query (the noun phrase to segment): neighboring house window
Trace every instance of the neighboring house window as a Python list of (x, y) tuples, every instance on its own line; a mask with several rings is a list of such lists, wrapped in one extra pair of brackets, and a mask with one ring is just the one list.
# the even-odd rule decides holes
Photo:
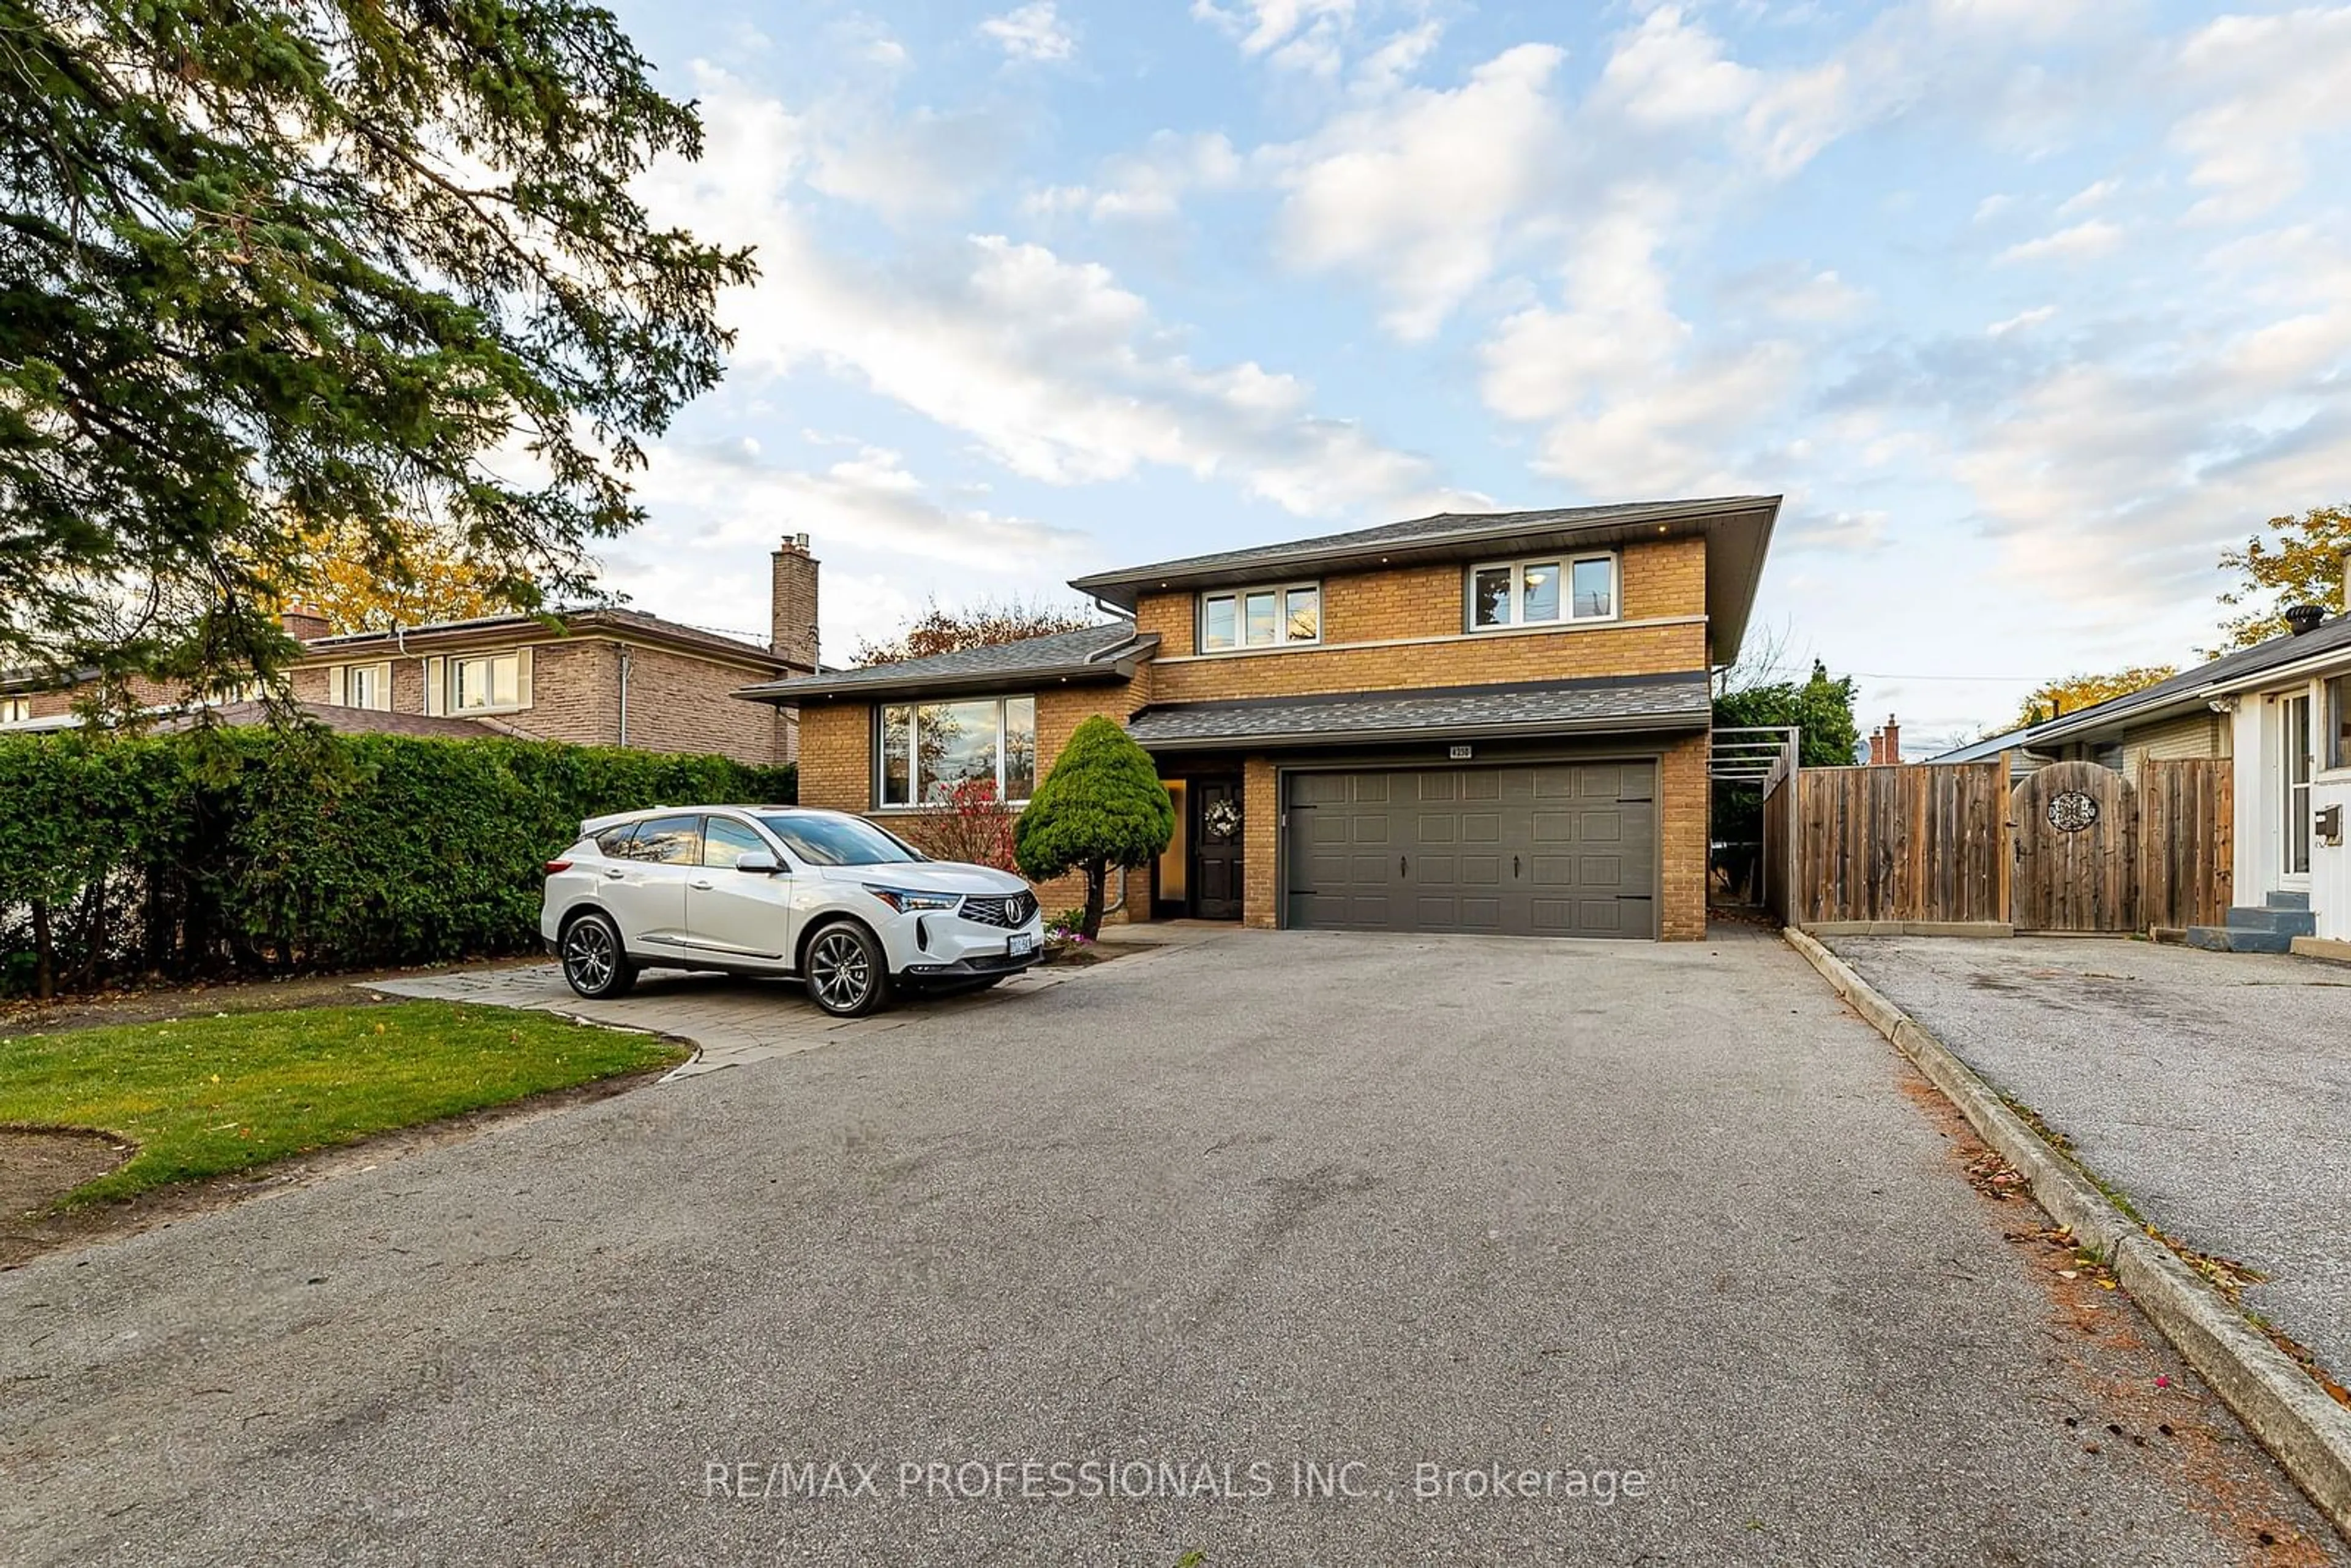
[(456, 714), (513, 711), (532, 706), (532, 658), (528, 648), (509, 652), (427, 659), (425, 679), (428, 714)]
[(2351, 768), (2351, 674), (2335, 676), (2325, 686), (2329, 737), (2326, 766), (2333, 768)]
[(957, 785), (974, 779), (993, 782), (998, 800), (1008, 802), (1026, 801), (1036, 781), (1034, 697), (1020, 696), (887, 706), (883, 709), (878, 800), (883, 807), (941, 803)]
[(0, 697), (0, 725), (15, 725), (28, 722), (33, 716), (30, 698), (19, 696)]
[(1321, 635), (1320, 584), (1302, 583), (1203, 593), (1199, 599), (1198, 646), (1201, 652), (1218, 652), (1318, 643)]
[(1617, 559), (1612, 554), (1481, 564), (1472, 568), (1469, 575), (1470, 628), (1477, 631), (1614, 619), (1618, 612)]
[(388, 662), (371, 664), (338, 666), (329, 676), (330, 697), (340, 706), (387, 712), (391, 706), (391, 666)]

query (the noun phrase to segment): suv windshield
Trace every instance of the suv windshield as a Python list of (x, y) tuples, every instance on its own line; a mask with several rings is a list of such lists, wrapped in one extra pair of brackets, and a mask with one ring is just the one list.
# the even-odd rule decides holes
[(925, 858), (898, 839), (862, 819), (848, 816), (797, 815), (763, 816), (759, 819), (801, 862), (819, 866), (851, 866), (915, 862)]

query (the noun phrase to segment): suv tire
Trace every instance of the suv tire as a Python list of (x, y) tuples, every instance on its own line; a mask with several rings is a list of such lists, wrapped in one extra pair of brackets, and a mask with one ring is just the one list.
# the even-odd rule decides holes
[(889, 998), (890, 980), (885, 956), (878, 940), (853, 920), (836, 920), (820, 928), (810, 938), (803, 955), (802, 971), (809, 998), (824, 1012), (838, 1018), (862, 1018), (884, 1006)]
[(565, 979), (577, 995), (590, 1000), (613, 999), (629, 992), (638, 977), (638, 967), (628, 960), (618, 926), (605, 914), (591, 912), (579, 916), (566, 928), (559, 949)]

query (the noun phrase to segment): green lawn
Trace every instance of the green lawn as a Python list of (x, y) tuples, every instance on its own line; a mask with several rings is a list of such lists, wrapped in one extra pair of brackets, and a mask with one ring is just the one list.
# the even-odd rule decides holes
[(212, 1017), (0, 1039), (0, 1124), (95, 1128), (135, 1142), (139, 1152), (120, 1168), (69, 1195), (68, 1204), (123, 1197), (162, 1184), (237, 1171), (290, 1155), (682, 1059), (687, 1052), (651, 1037), (570, 1023), (537, 1013), (419, 1001)]

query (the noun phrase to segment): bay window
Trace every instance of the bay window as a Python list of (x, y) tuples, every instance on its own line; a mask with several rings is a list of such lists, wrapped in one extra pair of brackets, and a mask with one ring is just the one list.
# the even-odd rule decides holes
[(1198, 646), (1202, 653), (1318, 643), (1321, 635), (1320, 584), (1299, 583), (1203, 593), (1199, 601)]
[(1618, 595), (1616, 558), (1611, 553), (1483, 564), (1469, 570), (1469, 626), (1473, 632), (1615, 619)]
[(1034, 790), (1036, 767), (1034, 699), (1029, 695), (885, 706), (881, 710), (878, 803), (884, 807), (935, 805), (948, 801), (957, 786), (977, 780), (992, 784), (998, 801), (1023, 803)]

